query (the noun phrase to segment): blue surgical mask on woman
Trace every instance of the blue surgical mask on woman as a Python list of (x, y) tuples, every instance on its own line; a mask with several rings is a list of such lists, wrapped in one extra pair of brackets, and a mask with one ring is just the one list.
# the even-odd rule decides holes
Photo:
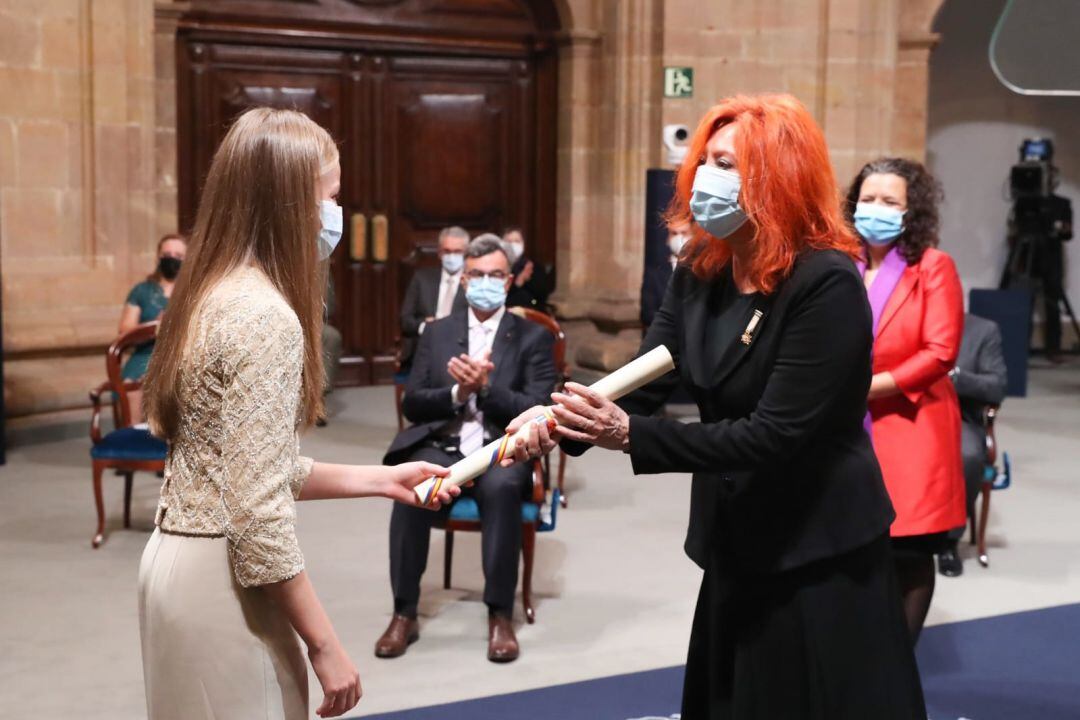
[(442, 267), (448, 274), (453, 275), (457, 274), (462, 270), (464, 263), (464, 253), (446, 253), (441, 256), (441, 263)]
[(702, 165), (697, 168), (690, 203), (690, 207), (696, 221), (706, 232), (717, 238), (724, 238), (730, 236), (746, 222), (747, 216), (738, 202), (741, 185), (739, 173), (707, 165)]
[(488, 277), (468, 279), (466, 290), (466, 299), (469, 305), (476, 309), (486, 312), (490, 312), (496, 310), (505, 304), (507, 296), (506, 281)]
[(319, 260), (325, 260), (329, 257), (338, 244), (342, 236), (343, 218), (342, 208), (331, 200), (321, 200), (320, 205), (320, 215), (321, 227), (318, 240), (319, 250)]
[(888, 245), (901, 235), (904, 229), (903, 220), (904, 212), (897, 209), (876, 203), (858, 203), (854, 216), (855, 227), (860, 236), (868, 243), (872, 245)]

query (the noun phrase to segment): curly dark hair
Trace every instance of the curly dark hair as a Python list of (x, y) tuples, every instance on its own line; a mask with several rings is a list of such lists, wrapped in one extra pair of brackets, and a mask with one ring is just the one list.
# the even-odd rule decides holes
[(867, 163), (854, 178), (848, 190), (843, 210), (848, 223), (854, 227), (854, 214), (863, 183), (868, 176), (874, 174), (892, 174), (903, 178), (907, 184), (907, 211), (904, 216), (904, 229), (897, 241), (899, 252), (909, 265), (919, 262), (925, 250), (939, 244), (939, 220), (938, 205), (943, 199), (943, 192), (940, 184), (920, 162), (902, 158), (884, 157)]

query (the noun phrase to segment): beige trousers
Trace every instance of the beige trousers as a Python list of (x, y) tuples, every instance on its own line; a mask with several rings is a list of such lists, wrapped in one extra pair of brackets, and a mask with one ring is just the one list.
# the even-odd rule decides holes
[(234, 578), (228, 558), (226, 539), (171, 535), (155, 530), (143, 553), (139, 571), (139, 610), (144, 677), (149, 720), (304, 720), (308, 719), (307, 670), (300, 644), (286, 617), (265, 593), (257, 588), (241, 588)]

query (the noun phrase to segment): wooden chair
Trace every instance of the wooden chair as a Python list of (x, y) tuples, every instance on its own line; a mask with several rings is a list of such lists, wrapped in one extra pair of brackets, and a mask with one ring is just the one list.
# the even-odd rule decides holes
[[(164, 471), (167, 448), (164, 442), (152, 436), (148, 430), (132, 426), (127, 393), (141, 388), (141, 381), (123, 380), (121, 376), (121, 363), (126, 350), (153, 340), (156, 336), (158, 323), (147, 323), (138, 326), (113, 342), (106, 352), (106, 371), (108, 380), (89, 394), (93, 406), (90, 429), (93, 488), (97, 514), (97, 529), (91, 544), (96, 549), (104, 542), (105, 517), (101, 478), (107, 470), (113, 470), (125, 478), (124, 507), (124, 528), (130, 528), (130, 512), (133, 476), (136, 471), (159, 473)], [(110, 394), (115, 429), (102, 437), (100, 426), (102, 395), (106, 392)]]
[(983, 567), (988, 567), (989, 561), (986, 539), (986, 532), (992, 491), (996, 489), (1006, 489), (1011, 481), (1011, 471), (1008, 454), (1004, 453), (1004, 469), (1001, 484), (998, 484), (999, 473), (997, 469), (998, 451), (995, 429), (995, 421), (1000, 410), (1000, 406), (992, 405), (987, 408), (984, 414), (984, 425), (986, 432), (986, 466), (980, 490), (981, 502), (978, 521), (972, 516), (970, 544), (977, 544), (978, 560)]
[[(560, 391), (571, 378), (569, 364), (566, 359), (567, 349), (567, 339), (558, 322), (554, 317), (534, 309), (522, 307), (510, 307), (508, 311), (522, 318), (540, 325), (550, 332), (554, 338), (554, 345), (553, 349), (554, 361), (558, 377), (556, 389)], [(560, 447), (559, 451), (556, 484), (558, 489), (561, 506), (565, 509), (569, 503), (564, 487), (565, 468), (567, 457)], [(545, 471), (550, 477), (550, 455), (544, 457)]]
[[(536, 536), (538, 532), (549, 532), (554, 530), (557, 510), (559, 503), (559, 492), (557, 487), (550, 497), (550, 504), (547, 500), (550, 483), (540, 460), (533, 460), (533, 471), (532, 495), (528, 501), (522, 503), (522, 551), (523, 561), (522, 584), (522, 600), (527, 622), (531, 624), (535, 622), (535, 613), (531, 595)], [(480, 532), (481, 528), (479, 509), (475, 499), (465, 496), (457, 498), (451, 507), (449, 515), (442, 525), (445, 532), (444, 571), (443, 587), (448, 590), (451, 586), (452, 566), (455, 532), (460, 531)]]

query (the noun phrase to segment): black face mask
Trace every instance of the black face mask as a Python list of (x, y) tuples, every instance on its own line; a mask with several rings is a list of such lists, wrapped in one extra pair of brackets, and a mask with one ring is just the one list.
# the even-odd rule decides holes
[(165, 256), (159, 259), (158, 270), (162, 277), (170, 281), (176, 278), (180, 270), (182, 261), (178, 258)]

